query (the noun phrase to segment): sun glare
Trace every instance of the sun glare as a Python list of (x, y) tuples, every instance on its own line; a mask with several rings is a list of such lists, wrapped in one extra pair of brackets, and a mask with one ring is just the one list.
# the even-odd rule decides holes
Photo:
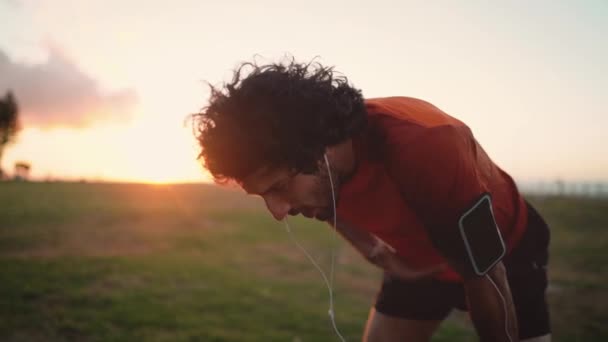
[(139, 182), (154, 184), (162, 184), (197, 181), (207, 181), (202, 167), (196, 159), (197, 150), (196, 143), (188, 129), (172, 122), (167, 124), (166, 120), (151, 118), (147, 120), (142, 120), (129, 129), (129, 141), (124, 143), (127, 162), (125, 173), (130, 175)]

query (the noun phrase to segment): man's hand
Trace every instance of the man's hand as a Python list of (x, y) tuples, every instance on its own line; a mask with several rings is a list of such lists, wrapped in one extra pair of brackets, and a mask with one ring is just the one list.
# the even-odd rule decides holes
[(415, 269), (407, 265), (395, 252), (393, 248), (378, 238), (375, 245), (367, 257), (369, 261), (385, 270), (387, 272), (407, 281), (411, 281), (431, 276), (444, 271), (447, 267), (446, 263), (423, 269)]

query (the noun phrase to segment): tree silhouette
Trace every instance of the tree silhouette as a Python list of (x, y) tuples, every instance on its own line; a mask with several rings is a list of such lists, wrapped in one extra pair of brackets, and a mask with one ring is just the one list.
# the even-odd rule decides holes
[(18, 118), (18, 107), (14, 96), (11, 91), (8, 91), (4, 97), (0, 99), (0, 176), (3, 176), (1, 165), (4, 148), (15, 140), (17, 133), (20, 129)]

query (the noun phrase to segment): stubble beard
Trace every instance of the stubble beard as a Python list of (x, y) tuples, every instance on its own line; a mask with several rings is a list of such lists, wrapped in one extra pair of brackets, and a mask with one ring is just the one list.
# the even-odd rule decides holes
[(338, 200), (338, 191), (340, 184), (339, 178), (336, 171), (330, 168), (331, 170), (331, 181), (328, 172), (326, 165), (323, 165), (319, 171), (316, 189), (316, 196), (324, 205), (315, 217), (317, 220), (330, 222), (333, 221), (334, 215), (334, 207), (331, 182), (333, 181), (333, 192), (336, 197), (336, 207)]

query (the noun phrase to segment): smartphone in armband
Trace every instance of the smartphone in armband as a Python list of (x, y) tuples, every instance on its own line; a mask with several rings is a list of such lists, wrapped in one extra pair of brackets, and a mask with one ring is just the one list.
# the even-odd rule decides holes
[(506, 248), (494, 216), (490, 194), (484, 194), (475, 204), (460, 217), (459, 222), (459, 229), (469, 258), (470, 264), (474, 273), (480, 276), (484, 275), (506, 255)]

